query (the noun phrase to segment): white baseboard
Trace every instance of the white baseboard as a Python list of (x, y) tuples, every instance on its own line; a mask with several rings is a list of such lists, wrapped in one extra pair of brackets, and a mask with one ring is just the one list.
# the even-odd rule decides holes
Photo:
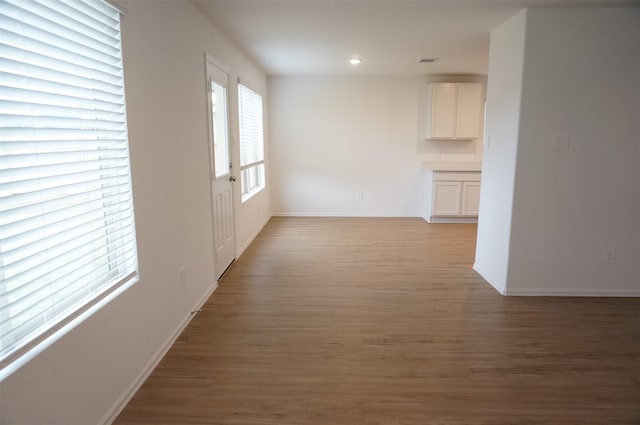
[(430, 223), (478, 223), (478, 217), (432, 217), (429, 219), (425, 218), (426, 221)]
[(502, 286), (497, 284), (495, 279), (494, 279), (480, 267), (479, 267), (477, 263), (473, 263), (473, 269), (499, 293), (502, 295), (506, 295), (506, 288), (502, 287)]
[(271, 215), (278, 217), (334, 217), (341, 218), (339, 217), (359, 218), (357, 217), (366, 218), (419, 218), (422, 216), (416, 215), (405, 215), (394, 213), (363, 213), (359, 212), (355, 213), (349, 212), (276, 212)]
[(499, 286), (494, 279), (475, 263), (472, 268), (486, 280), (496, 291), (505, 296), (525, 296), (548, 297), (640, 297), (640, 289), (622, 290), (583, 288), (556, 288), (534, 289), (515, 289)]
[[(166, 354), (195, 315), (190, 312), (179, 324), (150, 359), (138, 376), (132, 382), (106, 413), (98, 423), (98, 425), (108, 425), (112, 424), (143, 384)], [(216, 281), (210, 290), (207, 291), (196, 303), (191, 311), (198, 311), (211, 295), (219, 287)]]
[(236, 256), (236, 260), (240, 257), (261, 231), (271, 218), (273, 216), (268, 216), (263, 222), (249, 238), (243, 246), (237, 251)]
[(509, 296), (525, 296), (548, 297), (640, 297), (640, 290), (617, 290), (581, 288), (553, 288), (551, 289), (536, 289), (532, 290), (524, 289), (507, 289), (504, 295)]

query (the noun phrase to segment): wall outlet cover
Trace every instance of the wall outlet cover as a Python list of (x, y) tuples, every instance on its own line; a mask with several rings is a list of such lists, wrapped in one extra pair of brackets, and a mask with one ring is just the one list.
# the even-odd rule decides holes
[(602, 251), (602, 262), (606, 264), (613, 264), (615, 261), (616, 253), (616, 249), (614, 248), (604, 248)]

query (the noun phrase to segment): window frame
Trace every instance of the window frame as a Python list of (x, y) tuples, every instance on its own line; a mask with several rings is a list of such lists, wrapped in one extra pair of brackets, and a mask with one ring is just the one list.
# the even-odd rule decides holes
[[(256, 194), (262, 191), (266, 186), (266, 174), (265, 155), (264, 132), (264, 115), (263, 96), (244, 84), (238, 78), (238, 116), (240, 157), (241, 203), (245, 202)], [(253, 146), (249, 148), (243, 145), (249, 141)], [(256, 122), (244, 123), (245, 119), (255, 120)], [(252, 102), (257, 99), (259, 103), (245, 104), (245, 102)], [(246, 114), (243, 105), (247, 106)], [(250, 149), (250, 153), (242, 154)], [(244, 158), (245, 155), (252, 158)]]
[[(9, 237), (0, 241), (0, 318), (6, 323), (0, 336), (0, 382), (138, 281), (139, 277), (123, 75), (121, 17), (123, 11), (109, 0), (87, 0), (83, 3), (68, 5), (51, 2), (42, 7), (28, 2), (6, 5), (17, 12), (32, 7), (30, 12), (18, 13), (2, 25), (11, 35), (5, 51), (0, 51), (0, 57), (16, 65), (3, 71), (25, 81), (39, 79), (41, 87), (56, 86), (52, 93), (42, 88), (38, 98), (12, 90), (11, 82), (1, 83), (8, 88), (0, 98), (6, 102), (2, 112), (16, 135), (0, 135), (0, 154), (6, 161), (0, 169), (0, 198), (7, 210), (0, 204), (0, 214), (6, 213), (0, 225), (13, 226)], [(91, 79), (91, 73), (64, 56), (63, 47), (54, 43), (55, 39), (76, 41), (83, 51), (67, 51), (85, 61), (96, 61), (109, 70), (107, 80)], [(46, 186), (40, 181), (14, 189), (11, 184), (21, 184), (28, 175), (25, 170), (37, 170), (58, 167), (58, 174), (52, 173), (50, 179), (64, 181)], [(36, 229), (28, 244), (46, 247), (32, 254), (24, 249), (23, 231), (18, 223), (28, 220), (41, 221), (42, 230)], [(83, 98), (80, 93), (89, 90), (102, 91), (112, 100), (106, 101), (99, 96)], [(73, 264), (76, 270), (89, 270), (80, 279), (67, 270)], [(46, 58), (33, 47), (38, 44), (55, 46), (45, 52)], [(25, 204), (16, 203), (16, 196), (40, 198)], [(72, 167), (84, 168), (77, 172), (77, 184), (68, 176)], [(51, 17), (63, 15), (75, 25), (64, 24)], [(80, 223), (70, 227), (76, 234), (59, 226), (61, 222)], [(35, 28), (33, 18), (47, 24), (28, 33), (28, 28)], [(36, 303), (54, 306), (35, 310)], [(52, 235), (64, 242), (57, 244), (51, 242)], [(62, 84), (56, 78), (79, 82)], [(53, 213), (57, 214), (55, 220), (42, 218)], [(90, 250), (91, 255), (83, 255), (80, 247)], [(87, 173), (92, 174), (94, 183), (88, 184)], [(71, 140), (62, 135), (65, 131), (74, 135)], [(91, 216), (92, 227), (88, 228), (87, 216)], [(76, 155), (75, 162), (68, 162), (71, 154)], [(28, 269), (16, 263), (29, 262)], [(55, 159), (43, 163), (43, 156)], [(37, 77), (32, 74), (34, 68), (39, 68)], [(92, 239), (82, 246), (78, 241)], [(32, 211), (31, 216), (25, 212), (25, 206)], [(50, 69), (44, 66), (42, 60), (51, 65)], [(36, 301), (26, 303), (25, 297)]]

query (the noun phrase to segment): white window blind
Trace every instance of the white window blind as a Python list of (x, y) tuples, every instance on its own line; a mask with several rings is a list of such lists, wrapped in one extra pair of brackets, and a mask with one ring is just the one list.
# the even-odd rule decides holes
[(264, 145), (263, 122), (263, 110), (262, 97), (247, 87), (239, 83), (238, 86), (239, 108), (240, 162), (241, 176), (242, 196), (243, 201), (263, 188), (265, 184), (264, 171)]
[(122, 285), (137, 278), (137, 260), (130, 176), (121, 52), (119, 12), (102, 0), (1, 0), (0, 5), (0, 337), (0, 370), (53, 334)]

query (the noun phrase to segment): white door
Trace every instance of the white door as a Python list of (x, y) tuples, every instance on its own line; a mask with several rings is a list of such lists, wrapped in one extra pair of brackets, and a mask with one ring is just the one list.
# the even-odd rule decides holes
[(235, 259), (235, 252), (233, 194), (232, 185), (236, 178), (232, 174), (228, 113), (228, 86), (229, 74), (211, 58), (207, 56), (206, 66), (207, 74), (209, 129), (211, 180), (213, 225), (213, 232), (216, 278), (220, 278)]

